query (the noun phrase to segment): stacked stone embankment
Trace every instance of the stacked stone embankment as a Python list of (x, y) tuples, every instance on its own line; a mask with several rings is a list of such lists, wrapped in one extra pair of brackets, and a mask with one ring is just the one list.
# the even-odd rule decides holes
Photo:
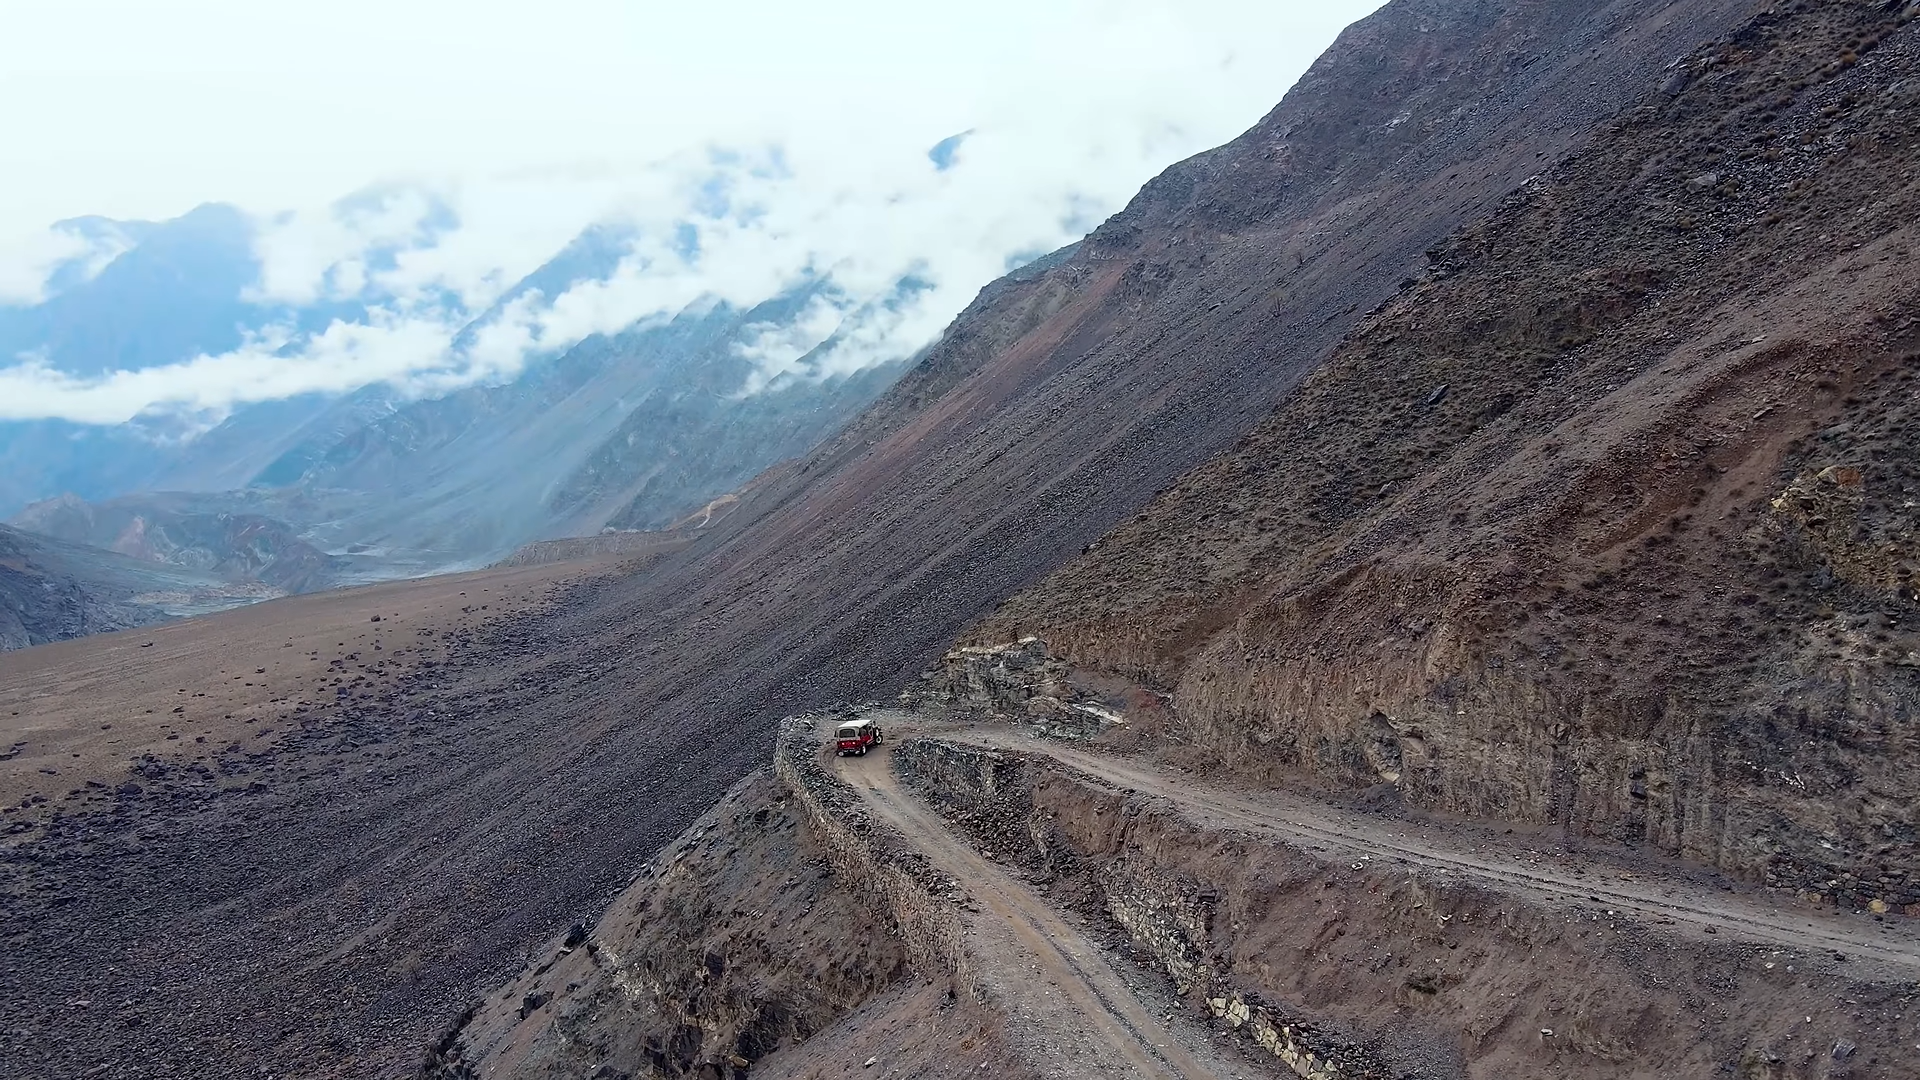
[(851, 888), (871, 898), (895, 923), (913, 964), (922, 974), (951, 976), (977, 998), (979, 992), (967, 962), (957, 910), (939, 895), (943, 883), (926, 859), (868, 813), (856, 795), (832, 773), (823, 760), (823, 745), (815, 716), (805, 715), (785, 720), (775, 751), (775, 772), (795, 793), (805, 810), (809, 826), (823, 839), (831, 866)]

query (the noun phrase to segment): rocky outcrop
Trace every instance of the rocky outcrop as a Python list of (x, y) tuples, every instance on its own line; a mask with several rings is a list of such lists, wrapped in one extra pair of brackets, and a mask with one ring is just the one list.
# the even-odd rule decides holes
[(1067, 664), (1048, 653), (1045, 641), (1030, 636), (1007, 645), (965, 646), (947, 653), (933, 669), (923, 674), (919, 684), (902, 695), (908, 706), (953, 708), (975, 713), (1025, 717), (1037, 736), (1063, 738), (1090, 738), (1113, 726), (1127, 723), (1124, 713), (1108, 706), (1101, 696), (1072, 682)]
[[(1916, 503), (1907, 498), (1905, 470), (1883, 450), (1860, 464), (1837, 464), (1799, 474), (1769, 505), (1786, 528), (1793, 531), (1805, 549), (1806, 562), (1824, 569), (1866, 596), (1880, 596), (1894, 604), (1920, 604), (1920, 536), (1916, 536)], [(1869, 469), (1879, 474), (1869, 492)]]

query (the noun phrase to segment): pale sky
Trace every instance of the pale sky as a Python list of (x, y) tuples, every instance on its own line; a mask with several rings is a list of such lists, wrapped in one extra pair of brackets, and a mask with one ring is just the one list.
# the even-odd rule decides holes
[[(1342, 27), (1378, 5), (1372, 0), (979, 0), (962, 6), (845, 0), (676, 4), (583, 0), (515, 4), (404, 0), (0, 0), (0, 302), (30, 302), (73, 239), (46, 232), (52, 221), (86, 214), (161, 220), (208, 201), (234, 202), (264, 222), (262, 294), (297, 302), (367, 287), (380, 310), (334, 340), (388, 340), (392, 353), (346, 355), (274, 339), (249, 354), (184, 360), (177, 373), (79, 382), (0, 359), (0, 398), (35, 402), (8, 410), (107, 422), (145, 406), (219, 409), (298, 388), (345, 389), (368, 378), (451, 384), (509, 376), (530, 352), (555, 349), (708, 295), (745, 303), (767, 298), (807, 268), (832, 270), (841, 297), (801, 328), (867, 329), (875, 350), (842, 363), (855, 367), (925, 343), (1012, 254), (1067, 242), (1062, 217), (1105, 217), (1166, 164), (1232, 138), (1269, 110)], [(597, 293), (544, 298), (495, 336), (488, 357), (444, 355), (456, 326), (594, 221), (657, 225), (685, 219), (712, 146), (760, 154), (777, 145), (780, 163), (741, 180), (765, 213), (755, 223), (715, 222), (697, 267), (642, 251)], [(400, 273), (369, 283), (355, 259), (371, 243), (417, 234), (422, 192), (453, 206), (461, 227), (418, 244)], [(848, 327), (844, 319), (910, 269), (935, 278), (935, 295), (898, 328)], [(417, 193), (348, 222), (327, 209), (336, 199), (378, 183)], [(411, 299), (429, 285), (461, 296), (463, 311), (424, 329)], [(305, 366), (268, 386), (233, 390), (232, 372), (297, 354)], [(928, 146), (971, 129), (956, 168), (940, 174), (924, 158)]]

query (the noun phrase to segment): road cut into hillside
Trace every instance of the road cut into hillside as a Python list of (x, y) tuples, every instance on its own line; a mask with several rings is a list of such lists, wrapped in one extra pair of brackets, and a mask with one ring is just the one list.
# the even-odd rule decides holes
[(1027, 1040), (1069, 1069), (1066, 1076), (1126, 1076), (1195, 1080), (1245, 1073), (1246, 1068), (1211, 1053), (1169, 1015), (1154, 1013), (1138, 988), (1117, 970), (1090, 935), (1011, 872), (977, 853), (931, 810), (902, 787), (891, 766), (889, 749), (883, 744), (865, 756), (840, 758), (837, 775), (884, 821), (929, 859), (973, 901), (967, 946), (978, 975), (1000, 998), (1014, 1028), (1038, 1037)]

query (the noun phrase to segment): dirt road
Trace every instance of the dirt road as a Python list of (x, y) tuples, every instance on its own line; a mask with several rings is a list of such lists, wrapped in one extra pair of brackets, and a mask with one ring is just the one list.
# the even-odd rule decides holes
[(1247, 1074), (1248, 1066), (1223, 1060), (1172, 1028), (1168, 1020), (1154, 1014), (1101, 953), (1096, 943), (1028, 886), (972, 850), (933, 813), (899, 786), (884, 746), (864, 757), (838, 759), (838, 775), (868, 803), (875, 815), (892, 826), (976, 901), (981, 910), (969, 926), (969, 954), (981, 968), (980, 975), (1005, 998), (1010, 1017), (1055, 1059), (1048, 1074), (1074, 1077), (1119, 1075), (1194, 1080)]
[(1391, 861), (1549, 903), (1598, 904), (1687, 935), (1718, 935), (1720, 940), (1745, 940), (1797, 950), (1819, 950), (1845, 957), (1850, 974), (1900, 980), (1920, 979), (1920, 937), (1905, 919), (1874, 920), (1864, 917), (1824, 913), (1774, 900), (1764, 893), (1718, 890), (1678, 873), (1629, 872), (1601, 865), (1574, 866), (1520, 848), (1502, 850), (1483, 840), (1451, 837), (1437, 828), (1415, 828), (1402, 821), (1365, 817), (1282, 792), (1232, 790), (1162, 771), (1147, 763), (1024, 736), (1009, 729), (938, 730), (937, 737), (948, 742), (1040, 753), (1104, 783), (1161, 798), (1195, 824), (1277, 840), (1335, 861), (1361, 863)]

